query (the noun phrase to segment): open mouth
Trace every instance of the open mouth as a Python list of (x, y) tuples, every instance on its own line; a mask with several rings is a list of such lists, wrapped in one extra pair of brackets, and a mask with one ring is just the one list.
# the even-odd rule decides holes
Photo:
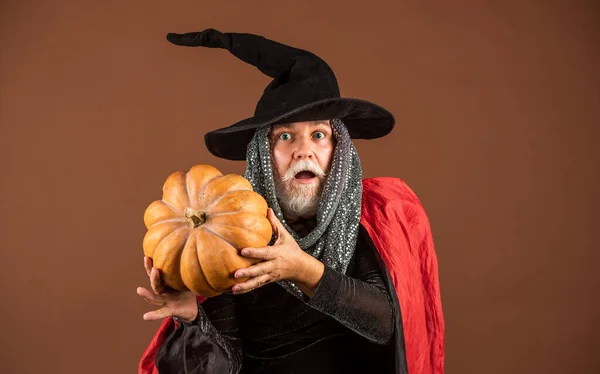
[(309, 171), (301, 171), (295, 175), (295, 178), (299, 180), (309, 180), (313, 178), (315, 178), (316, 175), (313, 172)]

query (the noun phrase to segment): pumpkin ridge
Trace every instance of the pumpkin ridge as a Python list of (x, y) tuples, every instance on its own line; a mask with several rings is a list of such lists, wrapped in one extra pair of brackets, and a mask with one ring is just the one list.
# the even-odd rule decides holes
[[(186, 240), (185, 243), (182, 248), (183, 248), (178, 254), (177, 256), (178, 258), (177, 266), (176, 267), (177, 269), (181, 269), (183, 254), (183, 253), (185, 249), (189, 243), (192, 236), (193, 235), (188, 235)], [(181, 271), (179, 271), (179, 277), (184, 284), (188, 289), (190, 288), (185, 285), (181, 276)]]
[(207, 211), (220, 201), (222, 199), (226, 196), (234, 192), (241, 191), (250, 191), (255, 192), (251, 189), (244, 188), (242, 189), (237, 189), (228, 191), (222, 194), (222, 195), (215, 199), (206, 207), (205, 211)]
[(217, 294), (223, 293), (221, 292), (223, 291), (216, 290), (210, 282), (206, 276), (203, 268), (201, 263), (196, 259), (196, 263), (198, 263), (198, 266), (205, 280), (206, 285), (213, 291)]
[(156, 244), (156, 246), (153, 252), (153, 254), (156, 250), (156, 248), (158, 248), (163, 241), (173, 235), (180, 230), (185, 229), (189, 229), (189, 227), (179, 227), (168, 234)]
[[(232, 212), (224, 212), (214, 213), (208, 214), (207, 212), (207, 218), (206, 222), (208, 223), (209, 218), (208, 218), (209, 216), (212, 217), (218, 216), (227, 215), (239, 214), (241, 212), (239, 211), (234, 211)], [(252, 212), (245, 212), (248, 213), (254, 213)]]
[(205, 183), (200, 192), (201, 195), (204, 195), (209, 185), (215, 181), (221, 178), (225, 177), (225, 175), (221, 175), (217, 176), (206, 183)]
[[(230, 227), (239, 229), (256, 235), (259, 237), (260, 237), (260, 235), (254, 231), (253, 231), (241, 226), (237, 226), (224, 224), (214, 224), (213, 222), (213, 225), (220, 227), (226, 227), (224, 228)], [(206, 226), (205, 229), (206, 229), (214, 233), (225, 241), (229, 243), (226, 239)], [(232, 214), (230, 213), (225, 213), (228, 214)]]
[[(221, 239), (231, 247), (237, 251), (239, 252), (238, 249), (233, 246), (229, 241), (229, 240), (207, 226), (205, 225), (203, 228)], [(217, 223), (217, 226), (224, 227), (230, 227), (239, 228), (243, 230), (251, 233), (254, 234), (254, 232), (250, 231), (238, 226), (228, 225), (218, 225)]]
[[(181, 264), (182, 260), (183, 250), (178, 252), (176, 255), (177, 259), (176, 265), (174, 267), (174, 268), (179, 269), (181, 268)], [(190, 240), (190, 236), (189, 234), (183, 246), (184, 250)], [(179, 279), (183, 285), (187, 288), (187, 284), (186, 286), (181, 277), (181, 273), (179, 273), (178, 276)], [(177, 231), (178, 230), (174, 230), (173, 232)], [(183, 290), (179, 290), (177, 291), (181, 291)]]
[[(171, 237), (183, 229), (183, 230), (187, 231), (185, 241), (183, 248), (185, 248), (185, 244), (189, 241), (189, 228), (181, 227), (174, 230), (162, 239), (156, 246), (154, 250), (152, 259), (154, 264), (152, 266), (156, 266), (157, 258), (165, 262), (165, 257), (170, 258), (176, 257), (176, 261), (174, 266), (163, 268), (160, 272), (165, 272), (161, 279), (165, 284), (174, 289), (180, 291), (187, 289), (187, 287), (183, 281), (180, 274), (176, 274), (169, 270), (171, 268), (179, 269), (181, 266), (181, 258), (183, 251), (175, 251), (172, 247), (162, 251), (161, 251), (157, 257), (157, 251), (161, 246), (165, 239)], [(167, 282), (166, 278), (172, 278), (169, 280), (176, 283)]]
[[(185, 254), (187, 250), (192, 252), (191, 256), (186, 256), (187, 262), (185, 263), (185, 267), (190, 268), (199, 268), (200, 278), (204, 279), (204, 284), (209, 288), (213, 295), (209, 295), (205, 294), (202, 296), (213, 296), (220, 293), (216, 290), (209, 284), (203, 269), (199, 261), (197, 253), (197, 244), (199, 240), (198, 238), (199, 234), (199, 230), (193, 230), (188, 239), (196, 242), (194, 246), (190, 247), (186, 245), (190, 242), (188, 241), (181, 254), (181, 259), (183, 260)], [(194, 280), (187, 279), (192, 282), (191, 284), (185, 283), (186, 287), (193, 292), (197, 293), (196, 284), (194, 284)], [(180, 274), (185, 272), (183, 268), (184, 264), (182, 261), (180, 268)], [(183, 281), (183, 275), (182, 278)]]
[(175, 267), (180, 270), (179, 271), (179, 277), (184, 285), (189, 291), (189, 287), (185, 283), (181, 275), (181, 271), (182, 263), (183, 253), (185, 249), (188, 245), (192, 236), (193, 235), (188, 235), (182, 250), (177, 254), (177, 264)]
[[(181, 186), (185, 183), (187, 177), (187, 173), (182, 171), (178, 171), (171, 174), (167, 179), (163, 185), (163, 201), (172, 200), (171, 202), (177, 206), (182, 206), (182, 209), (186, 207), (190, 203), (188, 194), (185, 186)], [(178, 208), (177, 211), (181, 211)]]
[[(210, 278), (205, 275), (202, 265), (199, 260), (197, 256), (195, 259), (196, 259), (203, 274), (207, 284), (216, 292), (220, 293), (225, 292), (221, 290), (217, 290), (211, 283), (209, 279)], [(237, 252), (237, 249), (232, 245), (224, 238), (220, 235), (211, 230), (206, 227), (203, 227), (205, 230), (223, 240), (224, 243), (231, 248)]]
[[(185, 178), (185, 184), (184, 182), (185, 188), (185, 193), (188, 199), (189, 205), (190, 206), (192, 205), (191, 196), (190, 196), (188, 183), (189, 179), (189, 172), (187, 172)], [(184, 210), (185, 212), (185, 207)], [(187, 245), (187, 242), (186, 243)]]
[(182, 213), (184, 212), (180, 210), (168, 202), (163, 199), (163, 200), (160, 201), (176, 213)]
[(171, 218), (156, 222), (156, 223), (150, 226), (150, 228), (151, 228), (157, 225), (169, 222), (177, 222), (186, 223), (189, 221), (185, 218), (183, 217), (178, 217), (174, 218)]
[[(207, 187), (216, 180), (223, 177), (223, 174), (217, 169), (210, 165), (204, 164), (199, 164), (190, 168), (186, 174), (186, 178), (185, 183), (186, 191), (190, 205), (188, 206), (196, 209), (201, 207), (202, 197), (205, 192)], [(210, 175), (210, 179), (206, 178)], [(196, 195), (192, 195), (193, 192)]]

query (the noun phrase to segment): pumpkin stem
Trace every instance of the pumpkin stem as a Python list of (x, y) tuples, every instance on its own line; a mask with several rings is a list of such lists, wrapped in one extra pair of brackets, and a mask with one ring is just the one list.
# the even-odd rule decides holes
[(192, 227), (195, 228), (205, 223), (206, 219), (206, 214), (205, 212), (196, 210), (188, 207), (189, 208), (185, 208), (184, 213), (185, 217), (189, 219)]

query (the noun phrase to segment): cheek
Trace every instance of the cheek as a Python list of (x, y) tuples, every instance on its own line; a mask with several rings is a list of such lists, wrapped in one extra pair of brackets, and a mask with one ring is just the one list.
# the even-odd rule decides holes
[(290, 158), (286, 151), (280, 147), (275, 146), (272, 150), (272, 161), (274, 170), (280, 175), (284, 175), (287, 168), (286, 165), (289, 165), (289, 160)]
[(327, 169), (331, 162), (332, 161), (334, 148), (333, 144), (329, 143), (329, 144), (324, 145), (318, 149), (318, 158), (321, 165), (323, 169)]

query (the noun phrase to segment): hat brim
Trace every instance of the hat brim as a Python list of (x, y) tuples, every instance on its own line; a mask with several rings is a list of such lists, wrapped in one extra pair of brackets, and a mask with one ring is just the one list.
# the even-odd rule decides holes
[(209, 132), (205, 136), (205, 143), (209, 151), (217, 157), (230, 160), (245, 160), (247, 146), (251, 140), (257, 128), (264, 126), (298, 122), (325, 120), (338, 118), (342, 120), (347, 127), (350, 137), (356, 139), (372, 139), (382, 137), (390, 133), (395, 125), (395, 119), (392, 113), (378, 105), (364, 100), (348, 98), (334, 98), (319, 101), (295, 108), (295, 109), (282, 114), (269, 117), (251, 117), (238, 122), (230, 126)]

